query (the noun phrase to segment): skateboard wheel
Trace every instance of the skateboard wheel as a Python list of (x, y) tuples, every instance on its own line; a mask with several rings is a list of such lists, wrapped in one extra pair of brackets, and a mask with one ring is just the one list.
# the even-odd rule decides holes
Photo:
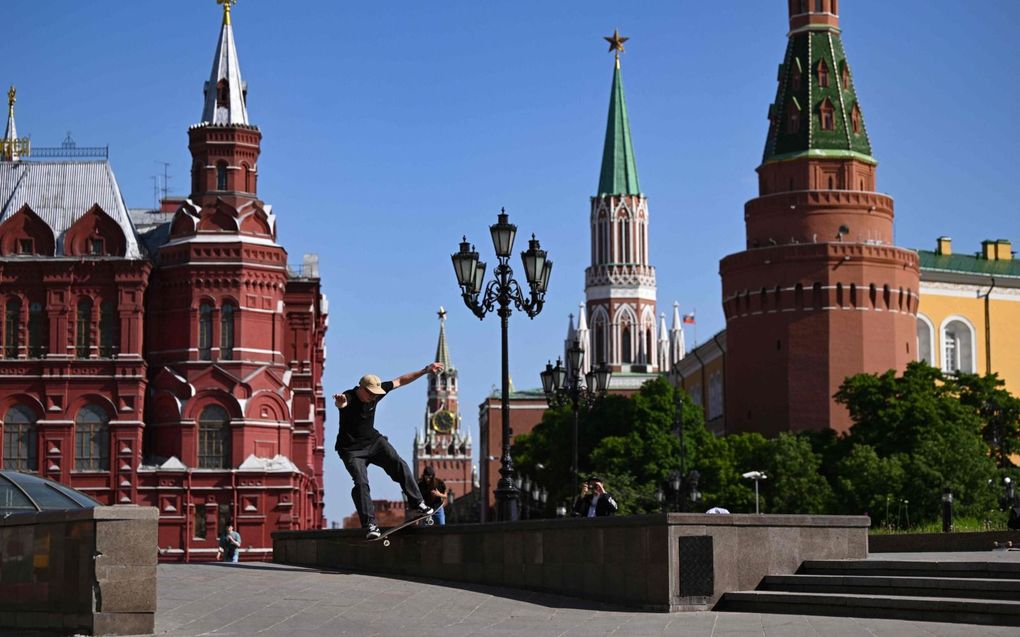
[(426, 526), (431, 526), (435, 524), (435, 522), (433, 518), (429, 517), (426, 521)]
[(383, 542), (383, 546), (386, 547), (390, 546), (390, 540), (388, 539), (384, 539)]

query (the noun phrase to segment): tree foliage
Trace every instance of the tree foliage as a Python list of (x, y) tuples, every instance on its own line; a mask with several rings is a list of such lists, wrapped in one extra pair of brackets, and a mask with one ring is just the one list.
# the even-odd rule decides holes
[[(769, 476), (760, 483), (759, 505), (762, 512), (812, 514), (869, 514), (877, 525), (920, 523), (939, 519), (943, 486), (953, 488), (957, 515), (985, 516), (995, 507), (998, 487), (989, 489), (989, 481), (999, 484), (1011, 457), (1020, 451), (1020, 400), (1008, 393), (997, 376), (947, 375), (923, 363), (913, 363), (902, 373), (862, 374), (847, 378), (835, 398), (848, 409), (855, 425), (842, 437), (831, 431), (787, 433), (768, 439), (754, 432), (717, 437), (706, 429), (702, 409), (664, 379), (649, 381), (632, 397), (608, 396), (591, 410), (578, 413), (579, 464), (582, 477), (598, 474), (618, 500), (623, 514), (660, 511), (656, 490), (666, 490), (670, 472), (698, 470), (702, 497), (692, 510), (721, 506), (735, 513), (755, 510), (754, 484), (740, 474), (759, 469)], [(512, 450), (517, 468), (547, 489), (550, 494), (546, 514), (552, 514), (559, 503), (570, 508), (575, 497), (570, 469), (574, 419), (569, 406), (547, 410), (541, 423), (529, 434), (518, 436)], [(679, 419), (684, 433), (681, 446)]]

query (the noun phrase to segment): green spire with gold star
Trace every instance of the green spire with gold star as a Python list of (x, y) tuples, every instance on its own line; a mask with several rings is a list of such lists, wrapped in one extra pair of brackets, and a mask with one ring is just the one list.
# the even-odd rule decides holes
[(640, 191), (621, 76), (619, 56), (624, 50), (624, 43), (630, 38), (621, 36), (616, 29), (613, 35), (604, 38), (609, 44), (609, 51), (615, 53), (615, 66), (611, 91), (611, 96), (598, 192), (599, 195), (638, 195)]

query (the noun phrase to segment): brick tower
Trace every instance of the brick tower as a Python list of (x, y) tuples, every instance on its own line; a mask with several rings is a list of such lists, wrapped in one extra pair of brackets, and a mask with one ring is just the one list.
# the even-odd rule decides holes
[(190, 550), (203, 550), (230, 521), (238, 527), (246, 543), (268, 554), (273, 530), (317, 527), (322, 524), (323, 400), (321, 381), (326, 308), (314, 264), (294, 275), (287, 268), (287, 251), (276, 241), (277, 221), (271, 207), (257, 197), (257, 178), (261, 131), (249, 122), (246, 103), (248, 85), (242, 80), (231, 22), (231, 0), (220, 0), (224, 7), (222, 26), (209, 81), (205, 84), (202, 120), (189, 129), (189, 148), (193, 158), (191, 193), (175, 213), (166, 242), (160, 246), (148, 298), (147, 339), (151, 381), (146, 446), (154, 464), (168, 458), (194, 471), (188, 476), (188, 502), (165, 500), (175, 511), (184, 506), (191, 527), (202, 529), (206, 543)]
[(655, 271), (648, 261), (648, 200), (640, 191), (620, 70), (620, 54), (627, 39), (616, 33), (606, 39), (615, 55), (615, 64), (598, 194), (591, 198), (590, 224), (592, 263), (585, 271), (585, 288), (590, 339), (586, 364), (608, 363), (614, 372), (652, 372), (657, 370), (656, 349), (656, 286)]
[(720, 264), (727, 329), (726, 396), (727, 431), (757, 431), (769, 435), (785, 431), (828, 428), (844, 431), (851, 425), (848, 413), (831, 398), (849, 374), (901, 370), (916, 357), (916, 319), (919, 284), (918, 255), (893, 244), (893, 199), (876, 191), (876, 166), (840, 33), (837, 0), (789, 0), (790, 32), (785, 58), (779, 69), (777, 95), (769, 110), (770, 125), (759, 176), (759, 196), (745, 204), (746, 250), (725, 257)]
[(458, 373), (451, 361), (445, 333), (445, 310), (441, 307), (439, 311), (440, 328), (435, 361), (444, 364), (444, 371), (429, 375), (424, 431), (416, 430), (414, 443), (413, 466), (416, 476), (420, 477), (425, 466), (432, 465), (437, 477), (445, 482), (449, 491), (458, 499), (472, 490), (472, 455), (470, 434), (462, 434), (460, 426), (462, 422), (457, 399)]

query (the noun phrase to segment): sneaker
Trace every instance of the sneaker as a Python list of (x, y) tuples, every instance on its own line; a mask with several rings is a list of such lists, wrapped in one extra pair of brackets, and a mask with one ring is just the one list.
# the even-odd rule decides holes
[(376, 524), (372, 523), (367, 527), (368, 531), (366, 535), (366, 539), (372, 540), (377, 539), (381, 536), (381, 530)]
[(436, 511), (423, 502), (420, 502), (414, 511), (415, 517), (424, 517), (433, 515)]

